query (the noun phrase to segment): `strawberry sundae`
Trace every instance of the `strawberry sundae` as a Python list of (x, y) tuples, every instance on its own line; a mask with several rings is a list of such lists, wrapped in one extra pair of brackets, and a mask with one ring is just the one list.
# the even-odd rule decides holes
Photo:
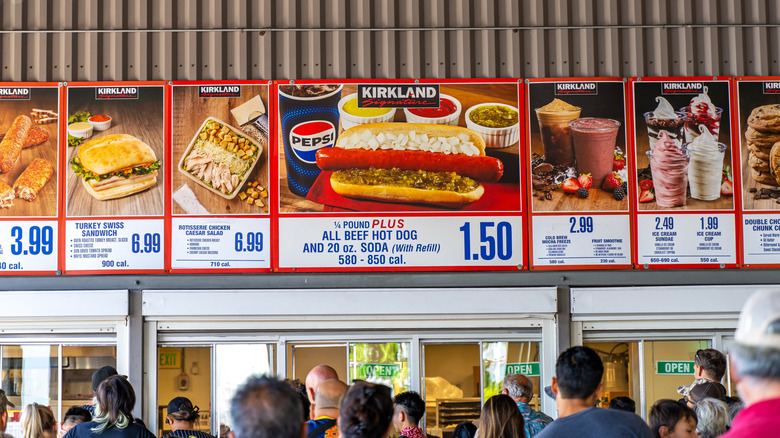
[(677, 207), (686, 205), (687, 192), (689, 157), (686, 149), (682, 148), (670, 137), (666, 131), (661, 131), (653, 151), (647, 151), (650, 161), (650, 165), (657, 204), (662, 207)]
[(717, 141), (719, 131), (721, 115), (723, 110), (715, 106), (711, 101), (707, 93), (709, 88), (704, 85), (702, 93), (692, 98), (689, 106), (680, 109), (680, 111), (686, 114), (684, 128), (686, 141), (690, 142), (700, 135), (699, 126), (705, 126)]

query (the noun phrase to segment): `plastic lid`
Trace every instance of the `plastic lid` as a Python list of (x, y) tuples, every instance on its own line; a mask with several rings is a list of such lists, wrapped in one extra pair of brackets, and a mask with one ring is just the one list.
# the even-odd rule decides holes
[(745, 304), (742, 310), (734, 339), (739, 343), (745, 345), (775, 348), (780, 349), (780, 290), (762, 290), (752, 295)]

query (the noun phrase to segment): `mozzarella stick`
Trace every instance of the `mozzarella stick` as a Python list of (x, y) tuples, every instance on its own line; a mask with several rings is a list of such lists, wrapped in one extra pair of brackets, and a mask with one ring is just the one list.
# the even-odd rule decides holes
[(46, 159), (36, 158), (32, 162), (22, 173), (15, 182), (13, 187), (17, 197), (28, 201), (32, 201), (36, 198), (39, 191), (43, 188), (54, 172), (53, 166)]
[(32, 126), (32, 120), (28, 117), (24, 115), (19, 115), (14, 121), (1, 142), (0, 140), (0, 173), (7, 173), (11, 170), (18, 160), (26, 138), (29, 131)]

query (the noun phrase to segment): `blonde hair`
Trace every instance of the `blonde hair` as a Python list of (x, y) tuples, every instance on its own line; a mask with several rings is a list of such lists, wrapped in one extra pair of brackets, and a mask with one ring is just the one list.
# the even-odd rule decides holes
[(44, 431), (51, 430), (56, 430), (56, 421), (52, 410), (46, 406), (35, 403), (26, 405), (22, 413), (22, 438), (42, 438)]

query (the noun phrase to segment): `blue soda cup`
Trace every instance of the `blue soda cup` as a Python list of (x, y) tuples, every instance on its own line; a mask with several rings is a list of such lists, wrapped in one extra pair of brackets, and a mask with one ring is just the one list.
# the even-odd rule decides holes
[(287, 173), (288, 185), (293, 194), (305, 197), (319, 175), (321, 171), (316, 163), (316, 152), (323, 147), (333, 147), (338, 136), (339, 126), (339, 116), (338, 103), (341, 98), (342, 85), (279, 85), (279, 110)]

